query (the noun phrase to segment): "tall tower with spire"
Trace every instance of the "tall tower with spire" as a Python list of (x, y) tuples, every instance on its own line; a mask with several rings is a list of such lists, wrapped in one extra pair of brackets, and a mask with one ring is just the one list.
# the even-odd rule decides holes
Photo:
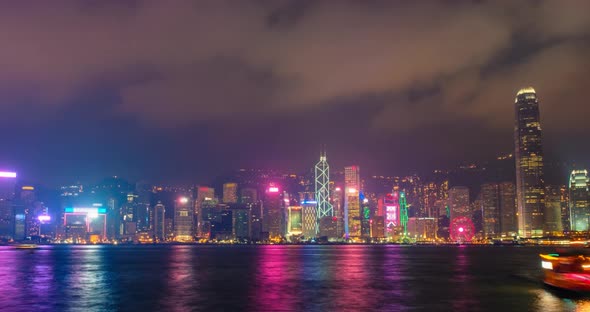
[(330, 182), (329, 167), (327, 160), (325, 148), (323, 148), (320, 154), (320, 158), (319, 162), (315, 166), (315, 195), (317, 203), (317, 208), (318, 220), (320, 220), (324, 217), (328, 216), (333, 218), (334, 214), (332, 205), (330, 204), (329, 183)]
[(539, 104), (535, 90), (531, 87), (519, 89), (515, 101), (515, 110), (516, 114), (514, 131), (515, 147), (516, 180), (518, 232), (520, 236), (525, 237), (543, 236), (546, 228), (545, 220), (544, 177), (543, 172), (544, 167), (543, 160), (542, 133), (540, 121)]

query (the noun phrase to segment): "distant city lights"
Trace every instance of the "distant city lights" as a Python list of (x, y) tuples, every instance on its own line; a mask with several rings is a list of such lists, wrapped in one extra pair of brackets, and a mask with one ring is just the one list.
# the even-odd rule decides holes
[(51, 221), (51, 217), (48, 215), (40, 215), (39, 214), (38, 219), (41, 223), (46, 223), (50, 221)]
[(277, 187), (269, 187), (268, 192), (272, 193), (276, 193), (279, 192), (279, 188)]
[(0, 178), (16, 178), (17, 176), (16, 172), (10, 172), (4, 171), (0, 171)]
[(67, 213), (84, 213), (88, 214), (92, 213), (101, 214), (106, 214), (106, 208), (92, 207), (66, 207), (64, 212)]

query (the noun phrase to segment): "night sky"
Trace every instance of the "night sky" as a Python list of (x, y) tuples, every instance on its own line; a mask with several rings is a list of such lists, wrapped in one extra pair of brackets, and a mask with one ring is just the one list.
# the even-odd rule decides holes
[(590, 103), (586, 94), (590, 86), (590, 1), (364, 1), (172, 1), (13, 1), (0, 4), (0, 143), (0, 166), (19, 171), (24, 179), (46, 183), (89, 182), (111, 175), (162, 182), (200, 183), (233, 168), (309, 169), (317, 160), (321, 144), (326, 144), (332, 169), (356, 163), (366, 172), (393, 175), (453, 166), (461, 162), (490, 159), (513, 150), (514, 97), (520, 86), (534, 86), (539, 97), (547, 160), (587, 163), (590, 153)]

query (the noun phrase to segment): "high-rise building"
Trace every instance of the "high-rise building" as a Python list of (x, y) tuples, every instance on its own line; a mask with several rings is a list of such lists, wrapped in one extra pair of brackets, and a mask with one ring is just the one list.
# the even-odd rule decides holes
[(371, 221), (371, 238), (380, 239), (381, 239), (385, 237), (384, 220), (384, 216), (374, 216), (372, 220)]
[(312, 239), (317, 237), (318, 233), (318, 229), (317, 208), (317, 202), (312, 200), (301, 201), (302, 213), (302, 234), (306, 240)]
[(287, 235), (290, 236), (297, 236), (302, 234), (302, 207), (300, 206), (289, 206), (288, 209), (288, 224)]
[(443, 181), (430, 182), (423, 185), (423, 201), (425, 216), (428, 217), (433, 217), (438, 218), (439, 214), (439, 211), (436, 206), (437, 201), (447, 199), (448, 197), (448, 180), (441, 180)]
[(437, 219), (433, 218), (412, 217), (408, 219), (407, 235), (419, 241), (430, 241), (436, 238), (437, 223)]
[(360, 181), (359, 166), (349, 166), (345, 168), (345, 188), (344, 195), (345, 201), (344, 206), (345, 234), (346, 238), (359, 238), (361, 235), (360, 200)]
[(153, 219), (153, 223), (152, 227), (154, 232), (155, 241), (162, 242), (166, 240), (165, 219), (165, 206), (159, 201), (154, 207)]
[(194, 209), (191, 202), (190, 198), (185, 196), (181, 196), (175, 200), (174, 205), (174, 233), (175, 241), (182, 242), (189, 242), (194, 240), (193, 219), (193, 215)]
[(227, 183), (223, 184), (223, 203), (237, 203), (238, 201), (238, 187), (237, 183)]
[(137, 230), (141, 232), (146, 231), (153, 231), (153, 223), (152, 219), (154, 214), (154, 212), (151, 206), (151, 202), (153, 194), (151, 190), (153, 186), (143, 182), (141, 182), (136, 184), (135, 192), (136, 196), (135, 200), (136, 210), (136, 214)]
[(241, 203), (245, 204), (249, 204), (257, 202), (257, 190), (254, 188), (243, 188), (241, 191), (241, 200), (240, 198)]
[(283, 205), (282, 194), (279, 187), (271, 184), (266, 190), (263, 205), (263, 232), (268, 233), (268, 237), (270, 240), (279, 241), (285, 236), (285, 210)]
[(501, 227), (501, 233), (509, 236), (513, 236), (517, 234), (516, 206), (516, 187), (514, 183), (510, 182), (504, 182), (499, 184), (499, 191), (500, 211), (501, 217), (500, 221)]
[(344, 211), (342, 201), (343, 203), (342, 197), (343, 193), (341, 187), (334, 186), (333, 189), (331, 200), (336, 220), (336, 234), (335, 238), (342, 238), (344, 234)]
[(323, 151), (320, 156), (320, 160), (315, 166), (315, 199), (317, 202), (317, 219), (319, 220), (325, 217), (333, 217), (334, 213), (333, 208), (330, 202), (329, 182), (330, 182), (329, 168), (325, 151)]
[(13, 204), (13, 199), (15, 194), (16, 176), (17, 176), (15, 172), (0, 172), (0, 237), (8, 238), (12, 238), (14, 233), (15, 219), (14, 221), (15, 216)]
[[(211, 238), (215, 239), (218, 241), (225, 241), (232, 240), (237, 237), (234, 235), (233, 226), (234, 224), (233, 211), (228, 204), (218, 204), (214, 211), (214, 218), (211, 219)], [(243, 229), (239, 230), (243, 232)]]
[(166, 241), (172, 241), (174, 238), (174, 219), (172, 218), (166, 218), (165, 221)]
[(542, 133), (540, 121), (539, 105), (535, 90), (531, 86), (518, 91), (515, 101), (515, 110), (516, 114), (514, 131), (516, 176), (517, 210), (518, 227), (519, 235), (525, 237), (542, 236), (545, 228), (544, 219), (545, 208), (544, 203), (543, 153), (542, 144)]
[(383, 198), (381, 200), (383, 204), (384, 216), (385, 237), (390, 239), (392, 238), (401, 232), (401, 223), (400, 212), (399, 197), (400, 191), (395, 191), (392, 193), (388, 194)]
[(245, 240), (250, 238), (251, 228), (251, 213), (249, 204), (234, 204), (230, 206), (232, 214), (232, 228), (233, 238), (239, 240)]
[(499, 193), (499, 188), (498, 184), (492, 183), (486, 183), (481, 186), (482, 213), (483, 219), (483, 232), (485, 237), (495, 237), (500, 236), (501, 232), (500, 202)]
[(590, 208), (589, 185), (590, 180), (589, 179), (587, 170), (572, 170), (569, 181), (569, 204), (571, 228), (572, 231), (588, 231), (589, 229)]
[(107, 221), (108, 208), (105, 208), (102, 203), (94, 203), (91, 205), (87, 205), (72, 207), (66, 207), (64, 210), (64, 215), (65, 237), (75, 243), (86, 241), (92, 241), (93, 237), (104, 240), (107, 238), (107, 234), (108, 220)]
[(369, 239), (370, 237), (370, 221), (373, 214), (372, 212), (370, 200), (365, 195), (361, 193), (361, 228), (361, 237), (365, 239)]
[(569, 206), (569, 195), (568, 188), (566, 185), (562, 185), (559, 187), (560, 201), (561, 211), (562, 229), (567, 232), (571, 231), (570, 213)]
[(262, 239), (263, 219), (263, 214), (262, 207), (259, 201), (255, 203), (245, 204), (249, 207), (250, 215), (250, 231), (249, 236), (250, 240), (255, 241), (259, 241)]
[(547, 229), (550, 235), (558, 235), (562, 234), (563, 230), (563, 224), (561, 218), (562, 208), (561, 197), (561, 187), (557, 186), (546, 186), (545, 193), (545, 218)]
[(15, 193), (16, 178), (17, 176), (16, 172), (12, 172), (0, 171), (0, 198), (7, 199), (11, 199), (14, 197)]
[(450, 218), (452, 222), (452, 220), (459, 217), (463, 217), (472, 218), (472, 213), (470, 208), (470, 204), (469, 189), (463, 186), (457, 186), (450, 188), (449, 193)]
[[(198, 237), (204, 237), (204, 232), (202, 228), (203, 227), (202, 208), (204, 202), (210, 202), (214, 201), (215, 197), (215, 193), (214, 188), (204, 186), (197, 187), (197, 191), (194, 210), (194, 213), (196, 217), (196, 231)], [(207, 236), (209, 233), (207, 230)]]

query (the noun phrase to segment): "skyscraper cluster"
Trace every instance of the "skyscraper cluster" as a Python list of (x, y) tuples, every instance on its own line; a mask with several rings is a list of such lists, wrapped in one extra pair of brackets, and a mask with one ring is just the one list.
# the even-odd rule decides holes
[(550, 185), (545, 181), (544, 170), (545, 166), (538, 98), (535, 89), (528, 87), (518, 91), (515, 98), (514, 153), (498, 156), (494, 165), (463, 164), (454, 170), (437, 170), (428, 175), (389, 176), (361, 174), (360, 166), (354, 165), (331, 171), (325, 147), (320, 152), (319, 160), (306, 175), (272, 170), (241, 169), (215, 186), (167, 187), (141, 182), (131, 184), (117, 177), (108, 178), (94, 185), (73, 184), (60, 187), (60, 198), (49, 199), (35, 186), (20, 182), (14, 172), (0, 172), (0, 238), (4, 240), (29, 240), (77, 243), (124, 242), (147, 243), (170, 242), (188, 243), (197, 242), (304, 242), (331, 241), (372, 242), (434, 241), (462, 241), (576, 235), (590, 231), (590, 181), (587, 170), (575, 168), (568, 177), (568, 183)]

